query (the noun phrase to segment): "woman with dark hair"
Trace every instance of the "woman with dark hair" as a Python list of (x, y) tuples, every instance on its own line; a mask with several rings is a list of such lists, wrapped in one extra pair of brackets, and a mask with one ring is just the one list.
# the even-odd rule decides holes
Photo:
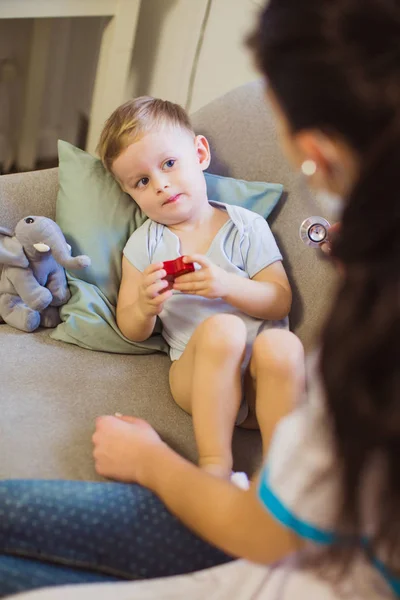
[[(400, 450), (400, 234), (400, 1), (394, 0), (270, 0), (248, 42), (267, 83), (266, 92), (276, 112), (282, 144), (294, 166), (308, 175), (311, 187), (343, 199), (341, 225), (332, 246), (332, 256), (342, 264), (342, 275), (334, 306), (322, 335), (321, 351), (311, 362), (307, 399), (282, 418), (272, 434), (271, 420), (258, 414), (265, 448), (269, 448), (263, 469), (248, 492), (198, 469), (168, 448), (146, 422), (125, 417), (125, 423), (111, 417), (100, 419), (94, 439), (97, 470), (103, 475), (125, 481), (134, 481), (153, 491), (174, 515), (196, 534), (229, 555), (246, 558), (196, 574), (149, 582), (119, 584), (97, 598), (264, 598), (368, 598), (400, 596), (400, 470), (397, 463)], [(74, 599), (96, 594), (95, 587), (71, 591)], [(129, 465), (120, 466), (122, 455), (129, 456)], [(214, 559), (216, 564), (230, 559), (222, 554)]]

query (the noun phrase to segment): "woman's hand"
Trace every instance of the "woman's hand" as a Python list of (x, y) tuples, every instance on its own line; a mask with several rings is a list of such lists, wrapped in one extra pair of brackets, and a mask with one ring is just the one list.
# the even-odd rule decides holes
[(197, 254), (183, 257), (184, 263), (195, 262), (201, 266), (201, 269), (188, 274), (183, 275), (177, 278), (174, 283), (173, 289), (188, 294), (197, 295), (212, 299), (223, 298), (229, 294), (229, 285), (230, 275), (228, 272), (214, 264), (206, 257), (198, 254)]
[(96, 473), (108, 478), (123, 482), (132, 482), (143, 483), (146, 466), (151, 459), (153, 450), (163, 448), (164, 444), (154, 429), (144, 420), (133, 417), (119, 415), (117, 416), (101, 416), (96, 419), (96, 428), (92, 438), (94, 446), (93, 454), (95, 462)]
[[(337, 222), (330, 227), (328, 231), (328, 237), (327, 242), (321, 244), (321, 249), (326, 255), (331, 256), (331, 243), (333, 238), (339, 233), (341, 226), (341, 222)], [(340, 276), (344, 276), (345, 272), (344, 266), (339, 260), (334, 259), (333, 262)]]
[(321, 249), (325, 254), (330, 255), (331, 253), (331, 244), (332, 238), (334, 238), (340, 230), (341, 224), (340, 222), (337, 222), (330, 227), (328, 231), (328, 236), (327, 241), (321, 244)]

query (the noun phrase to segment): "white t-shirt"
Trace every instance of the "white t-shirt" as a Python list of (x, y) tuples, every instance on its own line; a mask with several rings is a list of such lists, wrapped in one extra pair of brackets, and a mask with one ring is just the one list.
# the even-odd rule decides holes
[[(244, 208), (210, 201), (212, 205), (228, 213), (229, 219), (220, 229), (213, 240), (206, 254), (212, 262), (227, 271), (248, 279), (253, 277), (260, 271), (275, 262), (283, 259), (269, 227), (264, 218), (257, 214)], [(172, 297), (165, 302), (163, 310), (159, 315), (163, 326), (162, 335), (169, 345), (171, 360), (178, 360), (198, 325), (209, 317), (218, 313), (236, 314), (242, 318), (247, 328), (247, 344), (249, 349), (260, 331), (270, 327), (288, 327), (288, 320), (274, 321), (265, 321), (249, 316), (220, 299), (210, 299), (199, 296), (184, 294), (174, 289)], [(135, 231), (129, 239), (123, 251), (126, 259), (141, 272), (151, 264), (175, 259), (181, 256), (179, 237), (165, 226), (148, 219), (144, 224)]]
[[(306, 400), (280, 422), (276, 428), (267, 458), (259, 478), (258, 495), (261, 502), (276, 519), (309, 543), (314, 552), (335, 542), (346, 539), (345, 533), (337, 530), (338, 512), (341, 506), (341, 484), (331, 426), (326, 408), (324, 393), (317, 371), (318, 356), (316, 352), (308, 361), (309, 385)], [(361, 551), (346, 582), (346, 590), (351, 590), (350, 598), (370, 599), (392, 597), (391, 592), (400, 597), (400, 580), (393, 577), (385, 565), (385, 548), (379, 548), (378, 554), (369, 561)], [(367, 541), (374, 529), (375, 516), (379, 501), (379, 490), (383, 482), (383, 468), (378, 456), (371, 461), (363, 482), (363, 489), (360, 503), (363, 537), (360, 541), (360, 548)]]
[(342, 594), (331, 585), (311, 572), (297, 569), (291, 561), (272, 568), (259, 565), (243, 560), (236, 560), (226, 564), (190, 574), (150, 580), (116, 583), (88, 584), (51, 587), (17, 595), (18, 600), (116, 600), (190, 600), (390, 600), (392, 596), (377, 588), (373, 590), (362, 589), (355, 593), (350, 582), (345, 582), (342, 586), (347, 588)]

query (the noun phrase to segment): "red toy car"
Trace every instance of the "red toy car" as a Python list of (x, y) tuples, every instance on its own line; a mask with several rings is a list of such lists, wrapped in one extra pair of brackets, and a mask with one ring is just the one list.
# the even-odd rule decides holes
[(167, 274), (165, 278), (169, 283), (169, 287), (171, 288), (176, 278), (182, 275), (195, 271), (194, 263), (184, 263), (183, 261), (184, 255), (174, 260), (166, 261), (163, 263), (163, 267)]

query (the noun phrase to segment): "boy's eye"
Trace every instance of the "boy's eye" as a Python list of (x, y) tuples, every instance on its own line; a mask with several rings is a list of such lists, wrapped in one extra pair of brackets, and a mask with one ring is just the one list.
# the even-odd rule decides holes
[(169, 168), (173, 167), (176, 161), (175, 159), (171, 159), (167, 160), (164, 164), (165, 167)]
[(148, 177), (144, 177), (138, 181), (135, 187), (137, 188), (144, 187), (148, 184), (149, 180)]

